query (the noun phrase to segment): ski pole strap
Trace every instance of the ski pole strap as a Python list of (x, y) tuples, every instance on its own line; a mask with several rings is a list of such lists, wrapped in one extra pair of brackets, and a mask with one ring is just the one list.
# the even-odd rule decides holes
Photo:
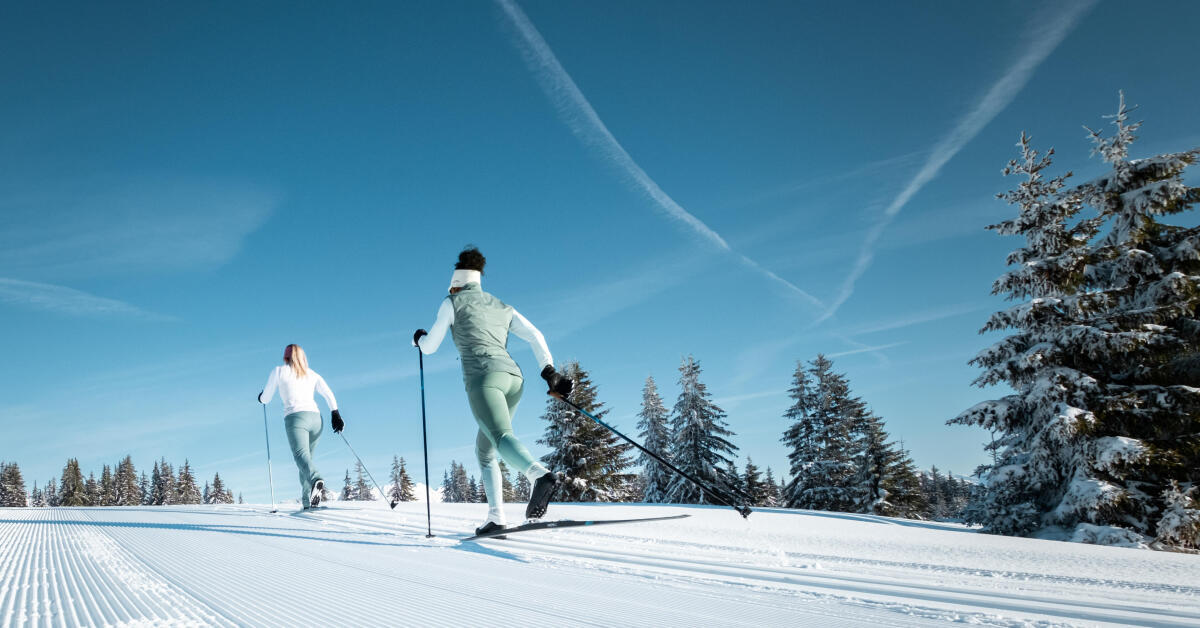
[(559, 394), (550, 393), (553, 397), (558, 399), (593, 421), (609, 430), (619, 437), (630, 443), (642, 452), (653, 458), (696, 486), (709, 496), (718, 502), (732, 508), (746, 519), (752, 512), (751, 508), (743, 502), (740, 506), (734, 504), (738, 499), (723, 493), (688, 474), (655, 453), (650, 451), (640, 444)]

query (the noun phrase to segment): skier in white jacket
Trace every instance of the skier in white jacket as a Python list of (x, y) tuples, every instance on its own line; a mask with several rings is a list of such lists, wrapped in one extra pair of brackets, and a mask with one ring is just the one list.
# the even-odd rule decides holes
[(259, 403), (268, 404), (278, 389), (284, 409), (285, 428), (292, 453), (298, 469), (301, 488), (301, 503), (305, 509), (318, 506), (324, 487), (323, 477), (313, 464), (313, 453), (323, 430), (322, 419), (314, 399), (314, 393), (319, 393), (325, 400), (331, 411), (331, 424), (335, 433), (340, 433), (344, 426), (335, 397), (323, 378), (308, 367), (306, 354), (298, 344), (290, 344), (285, 349), (283, 359), (285, 364), (274, 368), (269, 375), (267, 382), (258, 397)]

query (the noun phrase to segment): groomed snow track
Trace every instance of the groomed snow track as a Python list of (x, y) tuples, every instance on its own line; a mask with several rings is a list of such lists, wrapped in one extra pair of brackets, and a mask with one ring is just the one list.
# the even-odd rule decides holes
[(423, 504), (401, 504), (393, 514), (384, 504), (334, 504), (331, 508), (302, 513), (248, 506), (0, 509), (0, 623), (4, 626), (180, 625), (402, 625), (425, 626), (494, 625), (728, 625), (767, 626), (881, 625), (904, 626), (962, 622), (985, 625), (1200, 625), (1200, 556), (1162, 553), (980, 535), (955, 526), (832, 513), (769, 511), (755, 513), (749, 522), (721, 509), (636, 505), (554, 505), (552, 517), (613, 518), (689, 513), (691, 519), (597, 529), (535, 532), (501, 541), (461, 542), (483, 514), (482, 505), (435, 504), (435, 539), (425, 539)]

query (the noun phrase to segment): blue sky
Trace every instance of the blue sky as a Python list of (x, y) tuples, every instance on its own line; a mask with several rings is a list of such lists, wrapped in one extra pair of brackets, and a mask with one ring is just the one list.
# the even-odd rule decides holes
[[(616, 423), (632, 432), (643, 380), (653, 374), (671, 406), (680, 358), (694, 354), (745, 455), (781, 473), (786, 389), (796, 362), (825, 352), (919, 462), (966, 474), (984, 459), (985, 432), (943, 424), (965, 408), (1004, 391), (975, 389), (969, 359), (992, 340), (975, 332), (1004, 301), (988, 293), (1015, 241), (983, 230), (1012, 212), (992, 196), (1013, 184), (999, 175), (1023, 129), (1081, 178), (1100, 172), (1080, 125), (1102, 125), (1122, 88), (1145, 121), (1135, 157), (1200, 145), (1200, 68), (1190, 27), (1200, 19), (1195, 2), (1157, 3), (1139, 20), (1120, 3), (914, 3), (843, 6), (796, 3), (499, 2), (445, 5), (383, 3), (345, 7), (256, 3), (251, 7), (9, 5), (0, 12), (0, 114), (7, 131), (0, 139), (0, 408), (7, 423), (0, 458), (20, 462), (27, 481), (42, 484), (72, 455), (91, 470), (130, 454), (142, 469), (154, 458), (189, 459), (204, 478), (219, 470), (249, 500), (267, 500), (261, 410), (253, 399), (287, 343), (300, 342), (338, 396), (348, 425), (346, 436), (379, 477), (395, 452), (420, 468), (420, 414), (412, 329), (430, 326), (459, 248), (476, 243), (490, 259), (484, 287), (514, 305), (545, 332), (557, 361), (577, 359), (590, 371)], [(473, 465), (474, 431), (450, 345), (426, 361), (431, 465), (437, 481), (452, 458)], [(294, 494), (278, 400), (268, 408), (279, 494)], [(514, 426), (529, 444), (543, 432), (541, 388), (531, 381)], [(354, 459), (328, 430), (318, 450), (318, 465), (335, 480)], [(520, 346), (514, 354), (528, 373), (537, 370), (531, 352)]]

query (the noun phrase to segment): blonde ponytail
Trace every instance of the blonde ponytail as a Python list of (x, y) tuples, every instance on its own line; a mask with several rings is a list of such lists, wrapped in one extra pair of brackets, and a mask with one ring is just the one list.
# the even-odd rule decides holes
[(294, 375), (298, 378), (303, 378), (309, 373), (308, 364), (305, 352), (298, 344), (290, 344), (285, 348), (284, 361), (292, 368)]

